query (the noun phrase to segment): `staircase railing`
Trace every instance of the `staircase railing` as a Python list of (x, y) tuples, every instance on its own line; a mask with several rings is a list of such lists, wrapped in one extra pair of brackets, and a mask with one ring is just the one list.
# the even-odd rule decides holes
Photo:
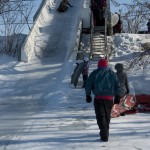
[(92, 59), (92, 51), (93, 39), (92, 41), (93, 37), (93, 31), (94, 27), (93, 20), (93, 13), (91, 12), (90, 27), (91, 25), (90, 32), (90, 51), (89, 58)]
[(105, 58), (109, 57), (107, 55), (107, 22), (108, 16), (107, 18), (108, 14), (107, 11), (108, 13), (107, 8), (106, 6), (104, 13), (105, 11), (104, 15), (105, 21), (105, 33), (104, 37), (105, 47)]

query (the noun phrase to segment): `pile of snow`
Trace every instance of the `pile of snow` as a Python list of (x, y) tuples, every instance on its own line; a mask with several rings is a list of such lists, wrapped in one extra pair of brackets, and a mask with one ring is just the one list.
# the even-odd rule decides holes
[(117, 34), (113, 36), (114, 48), (115, 57), (125, 56), (131, 54), (135, 52), (140, 52), (142, 51), (142, 47), (143, 43), (145, 43), (149, 42), (150, 35), (146, 34), (130, 34), (124, 33), (126, 34)]
[[(85, 93), (84, 89), (71, 87), (70, 82), (71, 74), (74, 68), (75, 60), (76, 55), (72, 55), (70, 59), (66, 62), (64, 64), (59, 62), (56, 58), (51, 59), (47, 58), (26, 63), (17, 61), (13, 58), (2, 55), (0, 58), (0, 88), (1, 86), (0, 95), (0, 106), (1, 118), (0, 131), (1, 129), (0, 138), (0, 150), (6, 149), (10, 150), (14, 149), (25, 150), (23, 149), (29, 150), (33, 149), (37, 150), (62, 149), (69, 150), (73, 149), (80, 150), (99, 150), (100, 148), (105, 149), (117, 150), (130, 148), (131, 150), (138, 149), (148, 150), (150, 146), (149, 141), (149, 127), (148, 114), (136, 114), (124, 117), (114, 118), (111, 120), (110, 129), (110, 135), (109, 142), (104, 143), (99, 141), (99, 130), (96, 121), (94, 112), (93, 103), (87, 104), (85, 100)], [(150, 94), (149, 87), (150, 80), (149, 76), (142, 76), (142, 70), (135, 70), (128, 73), (129, 78), (137, 92), (141, 92), (146, 91)], [(131, 54), (124, 57), (125, 51), (121, 45), (126, 40), (123, 38), (122, 43), (119, 44), (122, 55), (118, 55), (118, 57), (111, 57), (110, 64), (114, 67), (117, 62), (125, 62), (132, 53), (130, 49)], [(96, 69), (97, 65), (97, 61), (91, 61), (90, 70)], [(133, 35), (126, 35), (128, 39)], [(134, 47), (137, 43), (132, 41)], [(83, 82), (78, 82), (81, 87)], [(115, 49), (117, 53), (117, 45)], [(120, 38), (121, 34), (117, 37)]]
[[(111, 40), (113, 41), (113, 52), (110, 60), (111, 64), (111, 67), (114, 68), (114, 65), (119, 62), (124, 64), (125, 69), (127, 69), (127, 73), (129, 78), (130, 83), (133, 85), (136, 94), (149, 94), (150, 92), (149, 86), (150, 82), (150, 63), (149, 54), (146, 55), (141, 59), (134, 62), (133, 60), (143, 52), (143, 45), (144, 43), (148, 43), (150, 38), (150, 34), (129, 34), (125, 33), (123, 34), (117, 34), (113, 36)], [(133, 62), (133, 66), (129, 68), (129, 67), (131, 64), (131, 62)]]

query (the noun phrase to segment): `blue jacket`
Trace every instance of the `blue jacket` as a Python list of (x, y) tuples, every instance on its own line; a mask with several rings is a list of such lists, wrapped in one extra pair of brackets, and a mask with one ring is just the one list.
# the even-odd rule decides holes
[(86, 95), (91, 95), (91, 93), (92, 91), (95, 96), (115, 96), (119, 94), (121, 89), (118, 81), (117, 76), (113, 71), (107, 68), (99, 68), (95, 70), (90, 74), (90, 75), (86, 83), (85, 89)]

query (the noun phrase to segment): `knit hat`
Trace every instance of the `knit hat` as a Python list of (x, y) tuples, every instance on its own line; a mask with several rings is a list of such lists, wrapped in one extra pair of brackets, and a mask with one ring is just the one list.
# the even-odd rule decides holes
[(108, 61), (105, 59), (100, 59), (98, 62), (98, 68), (102, 67), (103, 68), (107, 67), (108, 65)]
[(119, 72), (122, 72), (124, 68), (123, 65), (124, 64), (118, 63), (115, 65), (115, 69)]

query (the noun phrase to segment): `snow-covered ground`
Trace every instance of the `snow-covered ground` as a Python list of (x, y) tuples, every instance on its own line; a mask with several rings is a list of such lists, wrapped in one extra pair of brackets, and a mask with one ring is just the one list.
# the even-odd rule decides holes
[[(150, 43), (150, 34), (130, 34), (124, 33), (126, 34), (118, 34), (114, 35), (112, 39), (114, 46), (113, 53), (110, 61), (113, 66), (116, 62), (118, 62), (123, 63), (126, 69), (127, 69), (129, 65), (135, 58), (135, 56), (140, 55), (143, 51), (143, 47), (144, 43)], [(148, 53), (140, 60), (135, 62), (133, 67), (127, 70), (127, 71), (129, 78), (130, 83), (133, 85), (136, 94), (150, 94), (150, 87), (149, 89), (150, 81), (150, 57)], [(114, 67), (113, 68), (114, 70)]]
[[(101, 149), (106, 150), (124, 150), (128, 149), (133, 150), (149, 150), (150, 144), (150, 128), (149, 114), (142, 114), (138, 113), (133, 115), (128, 115), (116, 118), (112, 118), (110, 126), (110, 135), (109, 142), (104, 143), (99, 140), (99, 132), (94, 113), (93, 103), (87, 104), (85, 100), (85, 91), (81, 88), (82, 84), (82, 78), (80, 78), (77, 89), (71, 86), (70, 81), (71, 75), (75, 66), (75, 58), (77, 54), (73, 53), (68, 60), (64, 57), (62, 57), (62, 53), (57, 53), (56, 57), (50, 57), (39, 59), (34, 59), (26, 63), (16, 61), (16, 59), (4, 55), (0, 55), (0, 133), (0, 150), (69, 150), (73, 149), (78, 150), (97, 150)], [(125, 67), (135, 53), (141, 51), (141, 44), (145, 41), (149, 41), (150, 35), (120, 34), (112, 37), (114, 44), (114, 49), (113, 54), (110, 60), (110, 67), (114, 70), (114, 65), (118, 62), (124, 63)], [(150, 93), (149, 85), (150, 79), (150, 73), (149, 64), (144, 67), (148, 71), (143, 76), (143, 70), (139, 67), (128, 71), (129, 81), (134, 87), (136, 93)], [(90, 71), (97, 68), (97, 61), (90, 61)], [(70, 0), (70, 3), (77, 4), (76, 1)], [(72, 10), (75, 12), (76, 5), (75, 4)], [(62, 61), (58, 58), (64, 58), (66, 62)], [(69, 33), (70, 36), (75, 33)], [(55, 34), (53, 34), (54, 40), (55, 38)], [(68, 37), (64, 37), (64, 39), (68, 39)]]
[[(99, 141), (99, 133), (94, 113), (93, 104), (87, 104), (85, 100), (85, 94), (84, 89), (80, 88), (82, 84), (82, 81), (80, 77), (77, 90), (70, 85), (70, 77), (74, 68), (75, 58), (73, 54), (65, 64), (57, 63), (57, 59), (50, 60), (47, 58), (26, 63), (19, 63), (14, 59), (7, 56), (0, 56), (0, 84), (1, 88), (0, 95), (0, 118), (1, 122), (0, 127), (0, 150), (12, 150), (16, 149), (23, 150), (43, 150), (52, 149), (58, 150), (62, 149), (69, 150), (73, 149), (82, 150), (86, 149), (91, 150), (101, 149), (106, 150), (120, 150), (118, 149), (124, 150), (128, 148), (132, 150), (148, 150), (150, 146), (150, 129), (149, 114), (142, 114), (138, 113), (133, 115), (128, 115), (117, 118), (112, 118), (110, 126), (110, 135), (109, 142), (105, 143)], [(121, 46), (125, 41), (123, 33), (122, 35), (115, 35), (114, 38), (122, 39), (122, 41), (115, 49), (115, 54), (118, 55), (110, 59), (110, 65), (113, 69), (115, 63), (123, 61), (122, 57), (129, 58), (125, 54), (127, 48), (131, 55), (134, 50), (130, 51), (130, 43), (124, 52), (123, 48), (120, 56), (118, 51), (121, 51)], [(91, 71), (97, 67), (97, 62), (91, 60), (90, 65)], [(125, 34), (125, 36), (129, 39), (138, 35)], [(131, 46), (137, 46), (137, 43), (133, 41)], [(143, 85), (143, 89), (148, 90), (149, 88)], [(140, 81), (133, 78), (136, 82), (140, 84)], [(145, 85), (150, 81), (148, 80)]]

